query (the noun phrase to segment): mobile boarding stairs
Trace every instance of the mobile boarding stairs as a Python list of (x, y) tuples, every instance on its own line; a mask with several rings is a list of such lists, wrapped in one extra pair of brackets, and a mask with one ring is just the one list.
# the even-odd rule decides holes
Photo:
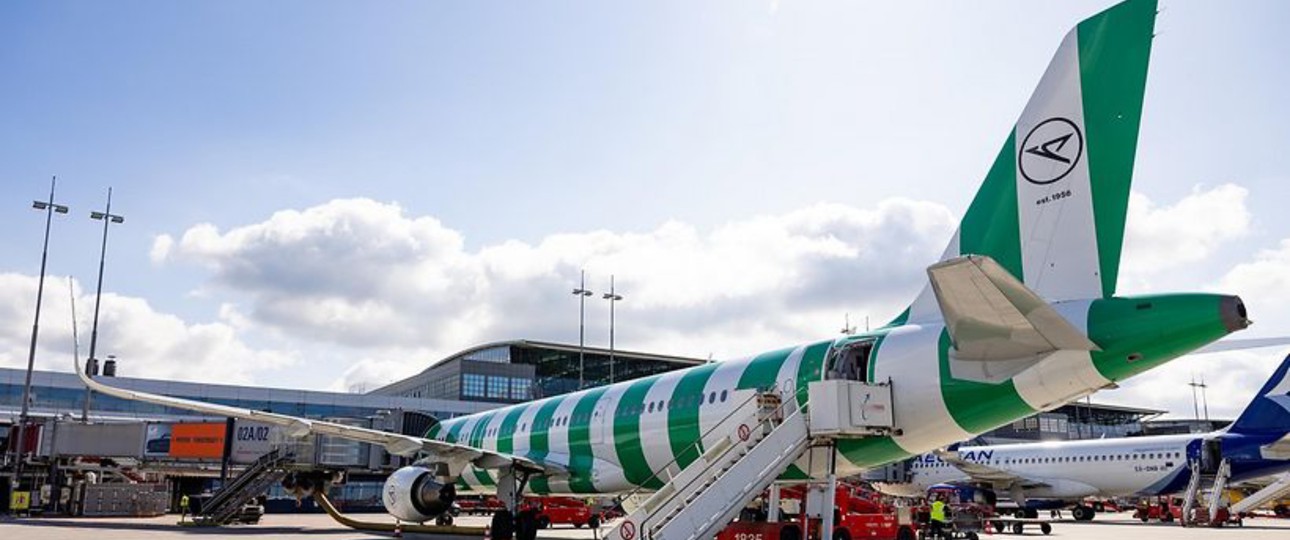
[(872, 384), (848, 380), (828, 380), (810, 383), (808, 390), (810, 406), (798, 406), (796, 395), (791, 393), (746, 391), (735, 394), (739, 405), (700, 440), (680, 454), (694, 460), (683, 466), (676, 460), (644, 485), (663, 485), (652, 494), (630, 493), (624, 500), (644, 500), (612, 529), (605, 538), (609, 540), (692, 540), (712, 538), (750, 502), (813, 447), (826, 447), (830, 461), (833, 455), (833, 441), (839, 438), (858, 438), (890, 435), (894, 428), (890, 383)]

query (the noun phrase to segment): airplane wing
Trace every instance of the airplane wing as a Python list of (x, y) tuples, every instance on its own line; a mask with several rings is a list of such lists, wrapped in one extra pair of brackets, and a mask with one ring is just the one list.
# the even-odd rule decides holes
[(515, 465), (534, 472), (557, 473), (565, 472), (561, 466), (536, 462), (528, 458), (431, 439), (317, 420), (155, 394), (113, 387), (90, 378), (81, 370), (77, 360), (73, 361), (77, 374), (86, 385), (94, 391), (127, 400), (144, 402), (217, 416), (244, 419), (280, 426), (292, 437), (302, 437), (309, 434), (330, 436), (380, 445), (393, 455), (410, 456), (423, 452), (429, 454), (431, 462), (446, 462), (454, 475), (467, 463), (480, 468), (489, 469)]
[(989, 482), (998, 487), (1014, 487), (1030, 488), (1047, 486), (1048, 484), (1041, 480), (1029, 478), (1007, 470), (967, 460), (960, 457), (957, 451), (939, 451), (934, 454), (943, 461), (949, 463), (970, 477), (973, 481), (984, 482)]
[(1290, 345), (1290, 337), (1276, 337), (1270, 338), (1228, 339), (1224, 339), (1201, 348), (1194, 351), (1190, 354), (1202, 354), (1251, 349), (1273, 347), (1279, 347)]
[(1025, 358), (1060, 350), (1096, 351), (1100, 349), (1081, 332), (1069, 323), (1046, 302), (990, 257), (977, 255), (966, 255), (929, 266), (927, 272), (956, 351), (955, 357), (964, 360), (987, 361)]

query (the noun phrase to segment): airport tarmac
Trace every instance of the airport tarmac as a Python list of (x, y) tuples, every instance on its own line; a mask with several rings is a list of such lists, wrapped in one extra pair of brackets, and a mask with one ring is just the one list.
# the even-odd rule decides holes
[[(16, 538), (24, 540), (43, 540), (89, 538), (96, 540), (212, 538), (247, 538), (258, 537), (315, 539), (353, 539), (390, 538), (389, 534), (365, 533), (343, 527), (323, 514), (270, 514), (258, 525), (215, 528), (177, 527), (177, 515), (154, 518), (99, 518), (95, 519), (39, 518), (0, 522), (0, 538)], [(1210, 529), (1204, 528), (1185, 528), (1170, 524), (1143, 524), (1135, 520), (1127, 513), (1100, 515), (1095, 521), (1089, 523), (1057, 522), (1050, 537), (1072, 540), (1095, 540), (1131, 537), (1138, 540), (1211, 539), (1290, 539), (1290, 519), (1249, 519), (1243, 528)], [(548, 539), (594, 539), (592, 530), (569, 528), (547, 529), (538, 537)], [(488, 520), (483, 517), (463, 517), (458, 522), (463, 525), (484, 525)], [(373, 514), (354, 516), (374, 521), (386, 517)], [(406, 534), (405, 538), (442, 538), (438, 536)], [(1036, 530), (1025, 532), (1025, 537), (1044, 537)], [(1009, 534), (999, 534), (1000, 539), (1017, 536)]]

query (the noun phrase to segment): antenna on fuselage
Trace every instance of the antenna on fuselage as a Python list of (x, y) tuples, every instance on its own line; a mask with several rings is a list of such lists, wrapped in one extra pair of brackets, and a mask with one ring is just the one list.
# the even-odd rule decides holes
[[(844, 325), (841, 330), (841, 334), (849, 336), (855, 334), (856, 328), (850, 324), (849, 319), (849, 312), (844, 315)], [(868, 330), (867, 325), (867, 317), (866, 320), (866, 331)]]

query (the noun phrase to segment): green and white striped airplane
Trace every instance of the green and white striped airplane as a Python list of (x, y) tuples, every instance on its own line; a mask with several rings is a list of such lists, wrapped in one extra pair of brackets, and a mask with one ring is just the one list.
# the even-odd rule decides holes
[[(896, 428), (887, 436), (839, 439), (835, 441), (837, 474), (851, 474), (937, 449), (1114, 385), (1248, 326), (1244, 306), (1238, 297), (1201, 293), (1119, 296), (1115, 294), (1156, 9), (1155, 0), (1129, 0), (1085, 20), (1067, 34), (992, 165), (940, 261), (928, 268), (928, 284), (906, 310), (884, 327), (863, 334), (827, 339), (445, 420), (418, 437), (118, 389), (81, 376), (94, 391), (217, 415), (279, 424), (295, 435), (314, 433), (381, 444), (394, 454), (422, 456), (416, 464), (397, 471), (386, 484), (384, 501), (390, 513), (403, 521), (424, 522), (447, 509), (457, 489), (488, 490), (522, 472), (532, 493), (616, 493), (663, 487), (658, 475), (674, 461), (681, 467), (694, 460), (696, 450), (732, 434), (715, 427), (751, 390), (780, 392), (790, 407), (811, 407), (807, 384), (832, 377), (891, 383)], [(804, 480), (825, 474), (823, 460), (803, 456), (783, 477)]]

